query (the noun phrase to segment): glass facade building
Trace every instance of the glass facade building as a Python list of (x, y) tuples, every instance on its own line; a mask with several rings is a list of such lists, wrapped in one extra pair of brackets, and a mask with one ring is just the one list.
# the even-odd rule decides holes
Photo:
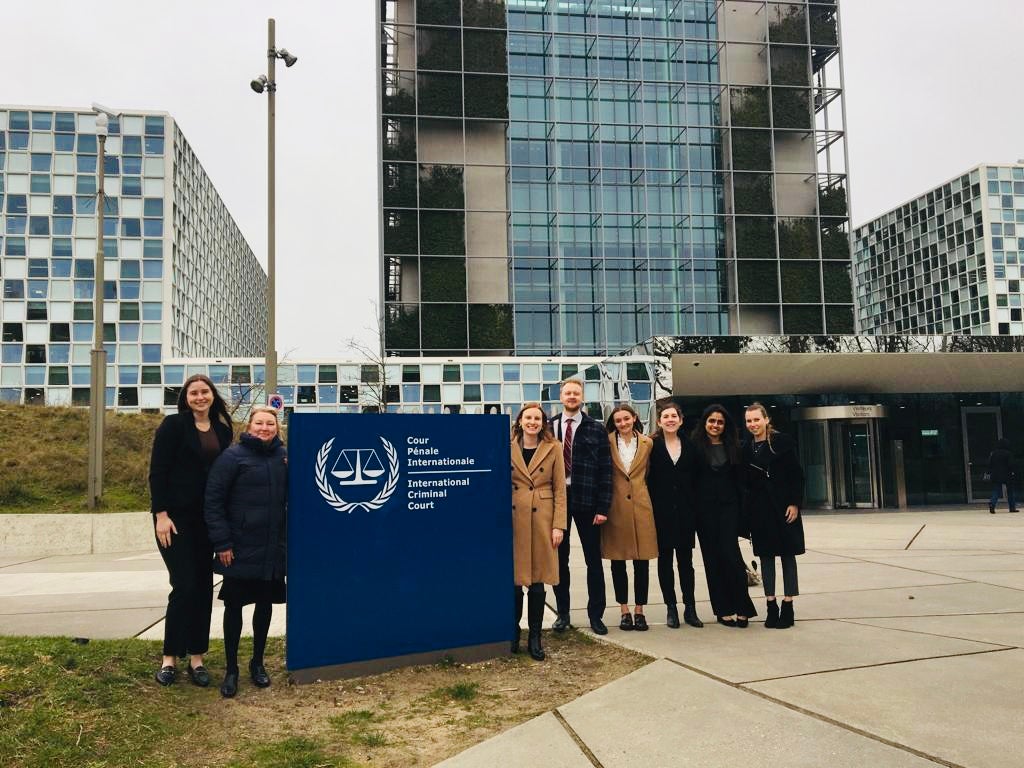
[(981, 165), (857, 228), (854, 234), (854, 256), (860, 329), (868, 333), (959, 333), (977, 335), (1024, 335), (1020, 264), (1024, 258), (1024, 163), (1001, 165)]
[(845, 129), (837, 2), (767, 2), (756, 0), (385, 0), (380, 5), (382, 271), (387, 351), (394, 354), (611, 355), (655, 334), (848, 333), (854, 331), (847, 208)]
[(163, 383), (162, 361), (175, 356), (261, 355), (265, 337), (266, 309), (264, 273), (174, 120), (165, 113), (128, 113), (110, 122), (104, 162), (105, 200), (101, 226), (96, 211), (98, 147), (94, 114), (70, 108), (0, 107), (0, 360), (0, 401), (80, 406), (89, 403), (89, 367), (93, 333), (94, 266), (98, 238), (102, 238), (105, 263), (103, 334), (108, 360), (106, 403), (127, 408), (162, 406), (163, 398), (146, 387)]

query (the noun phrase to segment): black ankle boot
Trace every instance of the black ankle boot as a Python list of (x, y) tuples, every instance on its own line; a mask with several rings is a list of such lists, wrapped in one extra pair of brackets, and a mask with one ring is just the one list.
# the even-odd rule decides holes
[(517, 627), (515, 630), (513, 637), (511, 641), (510, 650), (512, 654), (517, 654), (520, 652), (521, 634), (521, 630)]
[(699, 618), (696, 613), (695, 606), (691, 604), (684, 605), (683, 619), (687, 625), (697, 628), (701, 628), (705, 625)]
[(763, 625), (767, 628), (777, 628), (780, 614), (779, 608), (777, 600), (767, 601), (766, 608), (766, 619)]
[(989, 510), (990, 514), (995, 514), (995, 506), (991, 504), (989, 506)]
[(541, 632), (540, 628), (530, 628), (528, 635), (528, 648), (529, 654), (534, 660), (543, 661), (546, 656), (541, 644)]
[(666, 606), (667, 610), (667, 616), (666, 623), (667, 627), (675, 629), (680, 627), (680, 622), (676, 604), (670, 604)]
[(783, 601), (780, 610), (778, 622), (775, 628), (782, 629), (790, 628), (794, 626), (794, 610), (792, 601)]

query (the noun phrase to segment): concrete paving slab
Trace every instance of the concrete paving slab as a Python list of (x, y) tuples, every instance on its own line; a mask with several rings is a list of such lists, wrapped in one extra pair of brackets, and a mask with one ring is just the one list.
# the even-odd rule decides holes
[[(849, 556), (844, 553), (840, 554), (836, 552), (828, 552), (820, 550), (808, 550), (801, 558), (800, 563), (829, 563), (856, 562), (856, 559)], [(748, 565), (750, 558), (747, 558)]]
[[(162, 640), (164, 631), (163, 610), (158, 614), (156, 623), (151, 622), (141, 626), (135, 631), (140, 639), (147, 639)], [(272, 637), (283, 637), (286, 633), (286, 609), (283, 604), (274, 606), (268, 635)], [(211, 615), (211, 637), (223, 639), (223, 618), (224, 610), (221, 602), (215, 600)], [(242, 636), (252, 636), (252, 617), (254, 609), (253, 605), (243, 606), (242, 614), (243, 618)]]
[(1024, 613), (978, 615), (861, 619), (842, 620), (843, 622), (901, 630), (909, 632), (917, 632), (949, 638), (958, 638), (1006, 646), (1024, 647)]
[[(19, 635), (103, 638), (130, 638), (164, 617), (166, 605), (166, 598), (163, 606), (146, 608), (120, 608), (115, 610), (71, 611), (56, 613), (31, 613), (0, 615), (0, 635)], [(162, 631), (156, 639), (163, 639)]]
[(970, 557), (982, 555), (990, 555), (1007, 554), (1006, 552), (994, 549), (979, 549), (975, 550), (955, 549), (930, 549), (923, 547), (919, 547), (916, 541), (910, 550), (870, 549), (843, 548), (839, 550), (824, 550), (831, 553), (841, 552), (845, 555), (846, 559), (890, 562), (894, 564), (900, 564), (920, 558), (954, 556)]
[[(861, 768), (867, 764), (893, 768), (934, 768), (934, 763), (828, 723), (801, 714), (663, 660), (655, 662), (558, 709), (604, 768), (634, 768), (638, 765), (651, 766), (699, 765), (720, 768), (749, 768), (751, 764), (841, 768)], [(609, 716), (612, 711), (623, 716)]]
[(136, 557), (123, 557), (102, 560), (64, 559), (57, 561), (53, 558), (46, 558), (42, 560), (34, 560), (12, 565), (0, 570), (1, 575), (18, 574), (39, 574), (43, 573), (64, 574), (80, 574), (87, 578), (94, 574), (114, 571), (118, 573), (137, 572), (146, 572), (163, 573), (166, 579), (167, 572), (163, 562), (155, 552), (155, 559)]
[(1024, 650), (1015, 649), (953, 658), (925, 660), (874, 668), (851, 670), (754, 684), (748, 687), (773, 697), (848, 724), (856, 728), (961, 766), (984, 768), (1019, 768), (1024, 748), (1020, 698), (1024, 685)]
[(30, 595), (0, 598), (0, 615), (7, 615), (105, 610), (128, 609), (162, 606), (166, 609), (169, 587), (158, 590), (142, 590), (127, 592), (112, 592), (58, 594), (42, 596)]
[(487, 741), (483, 742), (456, 756), (438, 764), (435, 768), (495, 768), (536, 768), (540, 766), (556, 766), (560, 768), (592, 768), (592, 764), (562, 725), (552, 713), (546, 713)]
[(1015, 570), (1024, 571), (1024, 555), (1010, 554), (976, 554), (966, 555), (962, 553), (915, 557), (911, 560), (907, 558), (875, 557), (872, 561), (882, 564), (895, 564), (901, 567), (946, 574), (952, 571), (996, 571)]
[(130, 578), (122, 571), (100, 571), (89, 573), (87, 578), (69, 578), (68, 573), (39, 572), (33, 573), (10, 573), (6, 571), (0, 573), (0, 595), (18, 596), (23, 595), (35, 595), (39, 596), (104, 592), (143, 591), (149, 590), (169, 589), (167, 571), (144, 571), (131, 574)]
[(948, 576), (921, 572), (879, 563), (859, 562), (837, 563), (806, 563), (800, 557), (799, 570), (801, 591), (804, 595), (816, 593), (830, 593), (894, 587), (958, 583), (959, 579)]
[(976, 582), (1001, 586), (1024, 591), (1024, 570), (1002, 571), (972, 571), (966, 570), (962, 571), (949, 572), (949, 576)]
[(5, 569), (14, 566), (30, 563), (36, 560), (42, 559), (41, 557), (25, 556), (14, 556), (10, 557), (0, 557), (0, 569)]
[(686, 632), (657, 627), (645, 633), (626, 632), (610, 627), (608, 639), (618, 644), (652, 656), (672, 659), (734, 683), (805, 674), (854, 667), (991, 650), (999, 646), (995, 644), (904, 632), (861, 624), (829, 621), (799, 622), (793, 631), (780, 631), (766, 628), (758, 621), (745, 630), (714, 624), (706, 625), (704, 629)]
[(809, 594), (800, 596), (796, 601), (796, 615), (798, 620), (817, 619), (887, 617), (930, 615), (950, 615), (1019, 612), (1024, 611), (1024, 592), (1010, 588), (965, 582), (933, 586), (921, 586), (846, 592), (839, 596), (831, 594)]

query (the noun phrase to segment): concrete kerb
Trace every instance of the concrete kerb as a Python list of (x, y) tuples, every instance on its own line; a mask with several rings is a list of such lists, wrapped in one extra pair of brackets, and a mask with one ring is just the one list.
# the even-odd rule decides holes
[(149, 512), (112, 513), (59, 514), (0, 514), (0, 553), (4, 556), (40, 556), (94, 554), (147, 550), (154, 547), (153, 522)]

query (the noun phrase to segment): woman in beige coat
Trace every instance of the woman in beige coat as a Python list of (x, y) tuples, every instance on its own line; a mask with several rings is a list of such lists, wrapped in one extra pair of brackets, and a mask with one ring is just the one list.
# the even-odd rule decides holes
[[(646, 631), (648, 627), (643, 610), (648, 598), (649, 580), (649, 560), (658, 557), (657, 535), (653, 517), (653, 508), (646, 484), (646, 479), (653, 442), (637, 430), (638, 416), (632, 406), (621, 404), (614, 408), (607, 422), (612, 459), (612, 500), (607, 522), (601, 528), (602, 556), (611, 561), (611, 571), (616, 600), (621, 606), (620, 630)], [(635, 617), (630, 614), (628, 604), (628, 580), (625, 560), (633, 560), (634, 577)]]
[(520, 639), (519, 625), (523, 609), (523, 587), (527, 587), (528, 603), (528, 649), (532, 658), (539, 661), (546, 658), (540, 642), (545, 600), (544, 584), (556, 585), (559, 580), (557, 551), (566, 527), (566, 487), (564, 463), (561, 446), (551, 432), (547, 416), (538, 403), (528, 403), (519, 411), (512, 429), (511, 455), (514, 568), (516, 617), (512, 646), (512, 653), (518, 652)]

